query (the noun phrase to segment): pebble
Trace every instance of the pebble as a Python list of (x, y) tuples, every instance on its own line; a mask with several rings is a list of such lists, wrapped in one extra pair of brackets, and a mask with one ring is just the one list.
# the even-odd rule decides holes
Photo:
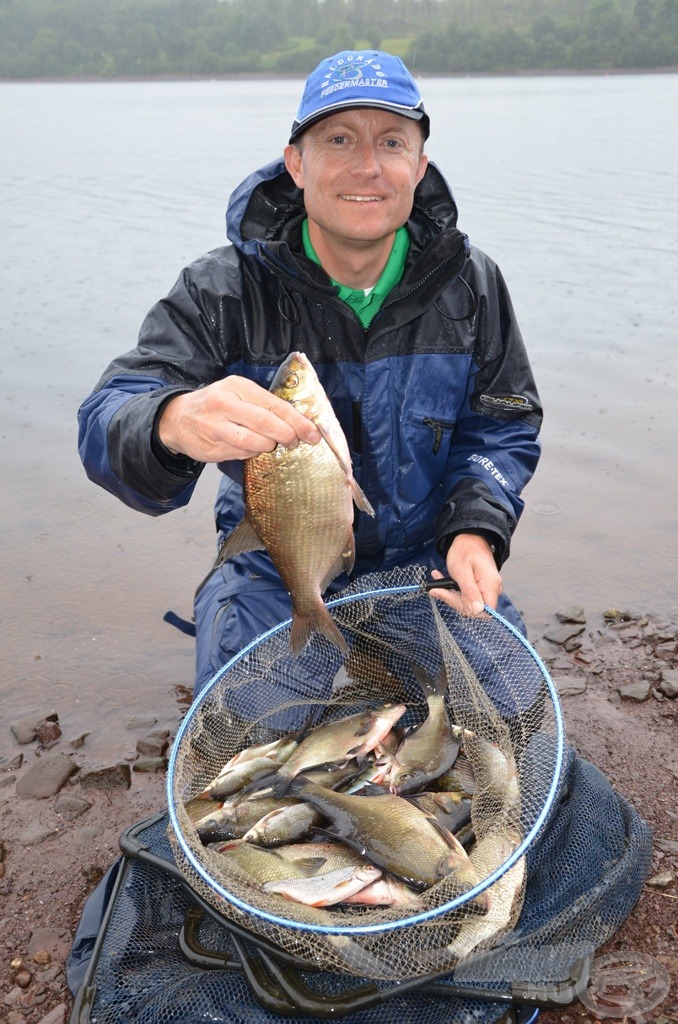
[(114, 765), (101, 767), (81, 772), (80, 777), (80, 785), (84, 789), (108, 790), (122, 788), (130, 789), (131, 783), (131, 772), (129, 764), (120, 762)]
[(553, 679), (558, 693), (561, 698), (576, 696), (586, 692), (587, 686), (587, 681), (585, 676), (581, 675), (554, 677)]
[(167, 737), (153, 737), (149, 734), (147, 737), (137, 740), (136, 749), (140, 756), (153, 758), (162, 757), (168, 745)]
[(167, 763), (164, 757), (142, 757), (133, 763), (132, 770), (138, 773), (151, 773), (165, 770)]
[(24, 745), (33, 742), (36, 738), (37, 734), (37, 730), (40, 724), (47, 721), (58, 722), (58, 716), (57, 711), (53, 710), (44, 710), (18, 720), (9, 723), (10, 729), (18, 743)]
[(562, 623), (573, 623), (582, 624), (586, 622), (586, 617), (583, 607), (576, 605), (572, 605), (560, 610), (556, 611), (556, 616)]
[(651, 697), (653, 688), (651, 683), (647, 680), (643, 681), (625, 684), (616, 688), (622, 700), (628, 700), (640, 703), (644, 702)]
[(77, 765), (69, 755), (59, 753), (54, 755), (41, 758), (29, 767), (19, 779), (16, 786), (17, 796), (24, 799), (42, 799), (54, 796), (79, 769)]
[(670, 871), (663, 871), (646, 880), (646, 885), (663, 888), (669, 885), (676, 880), (676, 875)]
[(82, 814), (92, 806), (91, 802), (85, 798), (75, 793), (60, 793), (55, 802), (54, 807), (54, 811), (68, 820), (73, 820)]
[(584, 632), (585, 625), (571, 624), (556, 627), (544, 633), (544, 638), (550, 642), (557, 644), (561, 646)]
[(19, 837), (19, 844), (25, 847), (37, 845), (55, 834), (59, 831), (58, 827), (53, 827), (45, 826), (35, 823), (27, 828)]
[(656, 838), (654, 841), (655, 846), (667, 853), (678, 853), (678, 841), (660, 838)]
[(678, 669), (664, 669), (662, 672), (662, 680), (659, 685), (658, 688), (663, 695), (670, 699), (675, 699), (678, 695)]
[(57, 721), (45, 720), (38, 724), (36, 728), (36, 739), (45, 747), (56, 743), (63, 733)]
[(137, 729), (141, 728), (150, 729), (157, 724), (157, 717), (150, 715), (133, 715), (126, 720), (125, 725), (127, 729)]
[(66, 1005), (61, 1003), (40, 1020), (39, 1024), (65, 1024), (66, 1016)]
[(610, 607), (603, 612), (603, 618), (608, 621), (615, 622), (627, 622), (640, 618), (639, 614), (629, 609), (622, 610), (612, 607)]

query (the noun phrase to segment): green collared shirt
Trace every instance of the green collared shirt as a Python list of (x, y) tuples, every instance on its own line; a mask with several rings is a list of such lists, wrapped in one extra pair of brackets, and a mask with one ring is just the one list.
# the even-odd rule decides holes
[[(408, 230), (403, 226), (396, 231), (392, 249), (383, 271), (376, 285), (367, 291), (360, 289), (352, 289), (333, 279), (332, 283), (339, 289), (339, 297), (353, 309), (365, 329), (369, 326), (387, 296), (400, 280), (403, 274), (410, 243)], [(308, 220), (304, 220), (302, 227), (302, 241), (305, 255), (317, 264), (321, 265), (310, 240), (308, 228)]]

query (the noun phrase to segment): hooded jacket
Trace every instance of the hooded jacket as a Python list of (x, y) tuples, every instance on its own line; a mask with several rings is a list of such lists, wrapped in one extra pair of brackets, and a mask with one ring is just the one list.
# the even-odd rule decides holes
[[(151, 309), (141, 328), (137, 348), (113, 361), (79, 411), (79, 451), (89, 477), (136, 509), (155, 516), (187, 504), (203, 465), (164, 450), (154, 429), (165, 403), (177, 394), (210, 384), (231, 373), (245, 376), (268, 388), (279, 365), (293, 349), (310, 357), (348, 439), (355, 476), (376, 511), (374, 520), (361, 512), (355, 519), (357, 566), (362, 571), (379, 570), (410, 561), (434, 543), (443, 557), (456, 532), (480, 532), (491, 540), (499, 567), (509, 554), (510, 539), (523, 507), (520, 494), (538, 464), (541, 411), (533, 377), (507, 289), (498, 267), (456, 228), (457, 210), (449, 186), (432, 163), (416, 191), (408, 226), (410, 247), (404, 274), (366, 330), (323, 271), (303, 255), (301, 227), (305, 214), (302, 195), (279, 160), (250, 175), (232, 194), (227, 213), (228, 246), (212, 251), (185, 268), (171, 292)], [(223, 475), (216, 503), (216, 527), (225, 534), (243, 517), (240, 462), (220, 464)]]

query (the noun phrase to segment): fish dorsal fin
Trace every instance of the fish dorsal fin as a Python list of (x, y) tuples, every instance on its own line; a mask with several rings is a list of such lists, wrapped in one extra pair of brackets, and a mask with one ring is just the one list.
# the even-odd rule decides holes
[(332, 440), (326, 427), (321, 422), (315, 421), (315, 423), (321, 435), (336, 458), (344, 472), (352, 492), (353, 500), (358, 508), (373, 517), (375, 516), (375, 512), (369, 501), (357, 482), (354, 478), (351, 465), (346, 463), (345, 459), (337, 449)]
[(311, 877), (317, 874), (324, 867), (327, 862), (327, 858), (322, 856), (310, 856), (303, 858), (294, 860), (294, 867), (305, 877)]

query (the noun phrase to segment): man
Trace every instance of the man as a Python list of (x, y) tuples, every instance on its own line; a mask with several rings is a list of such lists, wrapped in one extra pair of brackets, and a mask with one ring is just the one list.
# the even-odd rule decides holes
[[(275, 371), (291, 350), (303, 350), (313, 363), (346, 434), (356, 477), (377, 513), (374, 519), (359, 513), (356, 523), (356, 561), (353, 576), (413, 564), (427, 565), (437, 578), (445, 571), (457, 581), (462, 593), (433, 592), (465, 614), (479, 614), (485, 603), (520, 621), (502, 592), (500, 571), (522, 508), (520, 494), (538, 462), (541, 413), (538, 396), (506, 287), (497, 267), (456, 228), (457, 209), (445, 180), (422, 151), (430, 126), (416, 83), (399, 59), (383, 52), (346, 51), (321, 62), (309, 76), (284, 157), (250, 176), (231, 196), (227, 219), (230, 245), (208, 254), (184, 270), (171, 293), (151, 310), (142, 326), (137, 348), (114, 361), (80, 410), (80, 453), (89, 476), (133, 507), (155, 516), (187, 504), (204, 464), (217, 462), (223, 474), (216, 505), (216, 524), (223, 537), (242, 519), (241, 461), (279, 445), (319, 442), (316, 426), (267, 391)], [(211, 575), (196, 600), (197, 663), (196, 692), (249, 640), (290, 616), (289, 598), (265, 551), (235, 557)], [(349, 582), (340, 576), (333, 590)]]

